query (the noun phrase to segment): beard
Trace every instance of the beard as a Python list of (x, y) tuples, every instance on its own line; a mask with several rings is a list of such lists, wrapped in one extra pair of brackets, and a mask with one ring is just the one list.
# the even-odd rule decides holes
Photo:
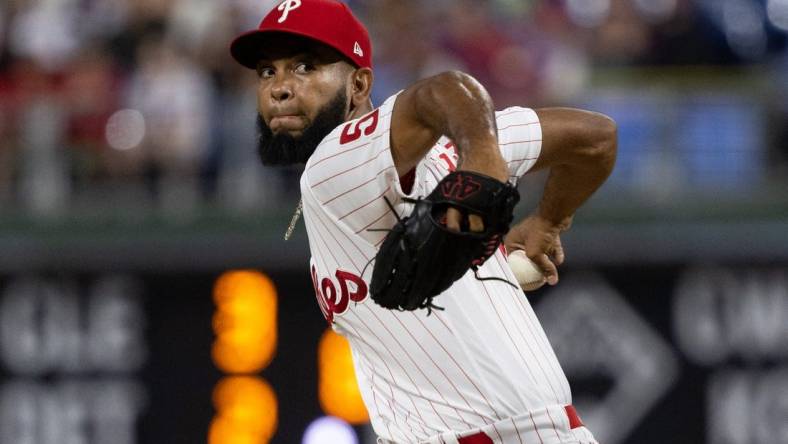
[(338, 126), (344, 122), (347, 108), (347, 94), (344, 88), (341, 88), (334, 98), (320, 110), (311, 125), (305, 128), (299, 137), (294, 137), (286, 132), (274, 134), (261, 116), (257, 112), (258, 142), (258, 153), (264, 166), (283, 166), (297, 164), (305, 164), (322, 140)]

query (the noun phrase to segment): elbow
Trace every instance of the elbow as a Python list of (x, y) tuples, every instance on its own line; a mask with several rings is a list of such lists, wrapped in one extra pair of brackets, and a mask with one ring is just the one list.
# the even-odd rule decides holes
[(490, 118), (490, 125), (494, 125), (493, 117), (494, 113), (492, 100), (484, 87), (471, 75), (458, 71), (448, 71), (429, 78), (418, 83), (414, 90), (414, 114), (420, 117), (424, 125), (450, 137), (456, 136), (458, 129), (451, 126), (458, 124), (462, 119), (447, 120), (447, 115), (454, 114), (469, 118), (481, 111)]
[(593, 139), (590, 144), (591, 148), (590, 153), (597, 161), (600, 165), (604, 167), (611, 172), (616, 162), (618, 143), (618, 131), (616, 122), (608, 116), (594, 112)]
[(436, 75), (433, 78), (436, 82), (443, 85), (447, 85), (455, 87), (460, 86), (466, 86), (471, 84), (478, 85), (479, 83), (474, 77), (467, 73), (457, 70), (450, 70)]
[(457, 99), (464, 98), (467, 100), (479, 100), (490, 101), (489, 96), (486, 90), (481, 83), (469, 74), (456, 70), (441, 73), (429, 79), (428, 83), (430, 92), (433, 97), (453, 97)]

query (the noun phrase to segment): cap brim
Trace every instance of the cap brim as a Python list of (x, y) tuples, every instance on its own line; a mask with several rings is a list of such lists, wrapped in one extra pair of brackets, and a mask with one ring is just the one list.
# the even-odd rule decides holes
[[(294, 35), (307, 38), (316, 42), (334, 49), (341, 53), (339, 49), (322, 41), (307, 33), (295, 31), (276, 29), (278, 30), (254, 30), (246, 32), (240, 35), (231, 43), (230, 50), (231, 54), (236, 61), (242, 65), (253, 70), (257, 68), (257, 63), (260, 59), (263, 53), (264, 43), (265, 38), (277, 34), (285, 34)], [(351, 64), (356, 65), (354, 61), (347, 59)]]
[(242, 34), (235, 38), (231, 44), (230, 49), (231, 54), (236, 61), (245, 67), (251, 69), (255, 69), (261, 53), (261, 40), (266, 31), (252, 30)]

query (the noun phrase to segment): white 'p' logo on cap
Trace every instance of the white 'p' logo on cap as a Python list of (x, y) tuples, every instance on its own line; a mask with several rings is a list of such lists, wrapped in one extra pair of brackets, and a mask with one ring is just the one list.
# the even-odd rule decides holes
[(289, 12), (295, 10), (301, 6), (301, 0), (285, 0), (279, 5), (277, 9), (282, 12), (282, 16), (278, 19), (278, 23), (282, 23), (288, 18)]

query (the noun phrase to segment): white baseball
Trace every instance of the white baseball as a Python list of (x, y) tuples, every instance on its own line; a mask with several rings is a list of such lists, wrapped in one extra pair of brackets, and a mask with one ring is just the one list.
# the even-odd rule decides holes
[(546, 280), (543, 274), (536, 264), (527, 257), (524, 250), (515, 250), (508, 254), (508, 262), (523, 291), (532, 291), (537, 289), (544, 285)]

